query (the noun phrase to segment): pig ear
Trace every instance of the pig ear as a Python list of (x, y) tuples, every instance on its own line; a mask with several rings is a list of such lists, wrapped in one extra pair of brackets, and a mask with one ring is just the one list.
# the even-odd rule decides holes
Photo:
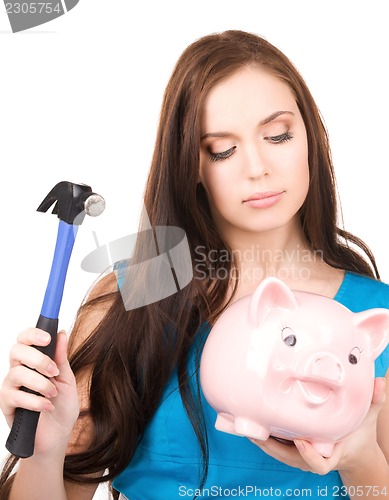
[(373, 357), (375, 359), (381, 354), (388, 344), (389, 340), (389, 310), (376, 308), (368, 310), (355, 314), (353, 323), (365, 331), (370, 339), (370, 344)]
[(248, 314), (250, 323), (256, 326), (259, 325), (271, 309), (278, 308), (286, 310), (295, 310), (298, 306), (297, 301), (290, 288), (279, 279), (271, 277), (263, 280), (254, 293), (250, 300)]

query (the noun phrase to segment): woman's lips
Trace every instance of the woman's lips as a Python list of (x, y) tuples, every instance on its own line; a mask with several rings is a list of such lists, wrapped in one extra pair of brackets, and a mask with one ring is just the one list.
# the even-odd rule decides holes
[(282, 197), (285, 191), (277, 192), (267, 191), (269, 192), (255, 193), (246, 200), (243, 201), (243, 204), (248, 206), (252, 208), (267, 208), (272, 206), (278, 202)]

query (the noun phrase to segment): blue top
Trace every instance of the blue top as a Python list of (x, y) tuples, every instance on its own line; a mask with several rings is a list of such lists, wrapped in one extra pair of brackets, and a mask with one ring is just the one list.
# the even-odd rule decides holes
[[(209, 471), (206, 483), (201, 491), (198, 490), (202, 459), (197, 440), (182, 403), (178, 388), (177, 374), (173, 373), (166, 387), (161, 404), (147, 428), (144, 435), (130, 464), (115, 480), (113, 486), (130, 500), (172, 500), (182, 498), (192, 499), (198, 493), (200, 498), (221, 498), (232, 497), (255, 498), (263, 496), (273, 497), (278, 496), (319, 498), (338, 496), (346, 497), (341, 489), (342, 483), (339, 475), (335, 470), (323, 476), (293, 468), (270, 457), (246, 438), (233, 435), (218, 431), (214, 428), (216, 414), (201, 394), (207, 428), (209, 447)], [(354, 312), (377, 307), (389, 308), (389, 285), (353, 273), (347, 272), (335, 299)], [(376, 361), (375, 365), (377, 378), (385, 376), (389, 366), (389, 345)], [(194, 355), (191, 356), (189, 374), (194, 372)], [(203, 333), (207, 335), (209, 328), (203, 327)]]

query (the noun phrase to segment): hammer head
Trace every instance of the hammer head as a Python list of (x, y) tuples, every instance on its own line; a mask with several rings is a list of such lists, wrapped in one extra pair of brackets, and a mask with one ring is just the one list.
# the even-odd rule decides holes
[(62, 181), (57, 184), (47, 195), (37, 209), (36, 211), (45, 212), (55, 203), (52, 213), (57, 215), (59, 219), (69, 224), (76, 225), (80, 225), (84, 219), (85, 213), (92, 216), (96, 216), (101, 214), (106, 206), (103, 198), (92, 191), (91, 187), (83, 184), (76, 184), (66, 181)]

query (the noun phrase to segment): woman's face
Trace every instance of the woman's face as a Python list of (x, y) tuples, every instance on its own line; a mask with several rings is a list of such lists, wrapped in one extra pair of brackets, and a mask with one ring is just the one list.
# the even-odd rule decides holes
[(296, 224), (296, 215), (306, 198), (309, 183), (308, 150), (306, 129), (293, 94), (287, 85), (258, 66), (247, 66), (214, 87), (206, 99), (202, 123), (199, 180), (206, 190), (213, 218), (218, 228), (227, 239), (245, 232), (263, 232)]

